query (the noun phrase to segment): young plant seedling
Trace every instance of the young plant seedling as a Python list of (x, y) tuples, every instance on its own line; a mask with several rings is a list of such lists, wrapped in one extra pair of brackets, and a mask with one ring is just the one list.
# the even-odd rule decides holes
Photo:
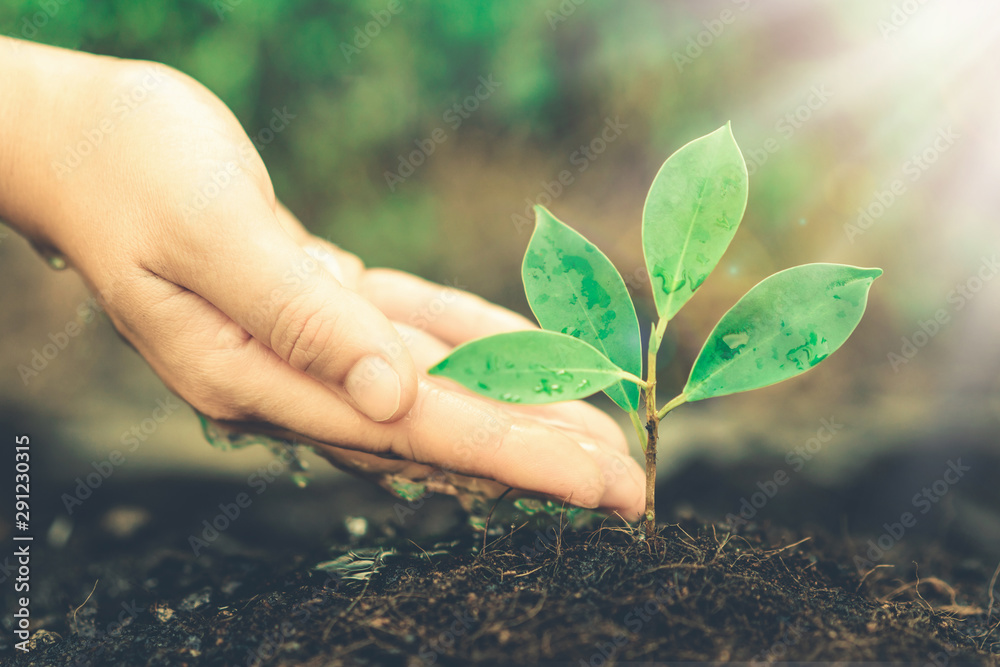
[(755, 285), (721, 318), (702, 347), (682, 392), (661, 406), (657, 405), (656, 355), (669, 322), (699, 288), (724, 255), (743, 217), (748, 195), (748, 176), (745, 162), (728, 125), (683, 146), (662, 165), (649, 190), (642, 215), (642, 245), (658, 317), (648, 343), (645, 380), (641, 378), (643, 362), (638, 319), (624, 281), (608, 258), (594, 245), (542, 207), (535, 206), (536, 225), (523, 261), (522, 276), (528, 302), (542, 329), (500, 334), (463, 344), (428, 372), (449, 378), (482, 395), (510, 403), (539, 404), (579, 399), (601, 391), (629, 414), (646, 458), (646, 502), (643, 535), (655, 534), (656, 452), (659, 420), (682, 404), (767, 386), (801, 374), (824, 360), (847, 340), (864, 314), (870, 286), (882, 270), (821, 262), (781, 270)]

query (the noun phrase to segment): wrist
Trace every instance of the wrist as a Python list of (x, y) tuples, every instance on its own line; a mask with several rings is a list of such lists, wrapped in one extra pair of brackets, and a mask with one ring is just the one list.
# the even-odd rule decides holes
[(60, 227), (73, 216), (66, 215), (68, 193), (60, 181), (59, 166), (60, 158), (85, 131), (92, 103), (88, 104), (86, 90), (100, 86), (100, 81), (122, 67), (125, 61), (0, 37), (0, 90), (5, 91), (0, 101), (0, 216), (38, 247), (60, 248), (61, 240)]

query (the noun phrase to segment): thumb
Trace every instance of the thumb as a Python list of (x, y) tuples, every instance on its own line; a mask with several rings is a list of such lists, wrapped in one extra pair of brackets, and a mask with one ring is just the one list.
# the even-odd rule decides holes
[[(226, 224), (201, 228), (216, 239), (188, 239), (184, 246), (190, 251), (174, 254), (156, 273), (199, 294), (295, 368), (345, 396), (356, 409), (376, 422), (390, 421), (408, 413), (417, 395), (417, 374), (410, 355), (392, 324), (372, 303), (341, 284), (323, 262), (302, 248), (274, 219), (274, 212), (265, 206), (256, 206), (251, 216), (244, 205), (238, 220), (265, 220), (261, 223), (241, 223), (237, 234)], [(190, 252), (192, 240), (201, 247)], [(218, 236), (228, 237), (222, 244)]]

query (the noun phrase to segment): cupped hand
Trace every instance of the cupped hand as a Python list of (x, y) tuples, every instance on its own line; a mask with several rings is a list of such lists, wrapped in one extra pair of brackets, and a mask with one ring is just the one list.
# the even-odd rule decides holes
[[(542, 407), (507, 406), (476, 397), (446, 380), (428, 377), (423, 370), (441, 359), (454, 345), (483, 335), (533, 326), (521, 317), (458, 290), (446, 289), (396, 271), (366, 270), (358, 259), (311, 235), (277, 202), (265, 166), (236, 119), (220, 100), (190, 78), (162, 66), (104, 61), (82, 85), (66, 92), (75, 100), (47, 147), (54, 161), (95, 127), (101, 132), (101, 142), (73, 167), (59, 170), (44, 212), (34, 219), (35, 243), (55, 247), (99, 295), (112, 322), (172, 390), (212, 419), (299, 434), (333, 459), (416, 478), (441, 469), (456, 479), (477, 480), (493, 492), (508, 487), (586, 507), (598, 507), (634, 519), (643, 511), (642, 471), (628, 456), (623, 434), (609, 417), (581, 402)], [(133, 100), (142, 88), (143, 98), (122, 114), (121, 99)]]

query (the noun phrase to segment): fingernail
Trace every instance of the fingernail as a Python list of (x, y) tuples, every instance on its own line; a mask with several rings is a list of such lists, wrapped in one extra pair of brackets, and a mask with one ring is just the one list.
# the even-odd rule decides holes
[(586, 483), (581, 491), (576, 492), (571, 499), (572, 503), (580, 507), (591, 509), (595, 509), (599, 507), (604, 494), (602, 481), (598, 478), (594, 478)]
[(382, 422), (392, 417), (399, 408), (401, 395), (401, 385), (399, 377), (387, 362), (379, 356), (371, 355), (363, 358), (350, 370), (345, 381), (345, 389), (359, 410), (376, 422)]
[(644, 473), (635, 460), (630, 457), (581, 439), (578, 445), (594, 457), (601, 469), (604, 490), (599, 506), (616, 509), (630, 508), (640, 501), (644, 488)]

